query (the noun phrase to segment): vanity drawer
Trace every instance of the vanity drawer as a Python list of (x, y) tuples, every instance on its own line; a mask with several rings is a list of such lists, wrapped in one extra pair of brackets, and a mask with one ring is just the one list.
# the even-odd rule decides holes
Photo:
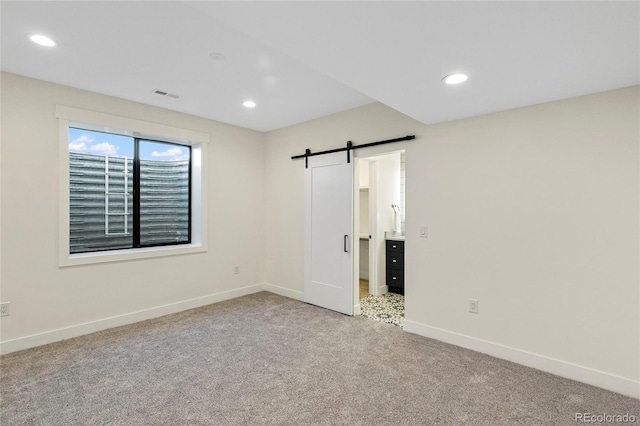
[(404, 253), (394, 253), (392, 252), (387, 254), (386, 259), (386, 266), (388, 270), (393, 270), (404, 271)]
[(387, 276), (387, 285), (391, 287), (404, 287), (404, 273), (401, 271), (389, 271), (389, 272)]
[(404, 241), (400, 241), (388, 240), (386, 242), (386, 249), (387, 253), (404, 253)]
[(402, 294), (404, 294), (404, 241), (387, 240), (386, 243), (386, 284), (391, 292)]

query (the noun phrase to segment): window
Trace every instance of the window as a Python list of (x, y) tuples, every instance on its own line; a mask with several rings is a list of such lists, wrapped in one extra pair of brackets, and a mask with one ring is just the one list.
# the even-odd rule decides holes
[(56, 111), (60, 129), (60, 173), (59, 260), (60, 266), (67, 266), (204, 252), (207, 248), (206, 154), (209, 135), (205, 133), (58, 105)]
[(76, 253), (190, 243), (191, 223), (190, 219), (191, 147), (186, 145), (142, 139), (76, 128), (69, 128), (69, 158), (70, 202), (69, 227), (70, 253)]

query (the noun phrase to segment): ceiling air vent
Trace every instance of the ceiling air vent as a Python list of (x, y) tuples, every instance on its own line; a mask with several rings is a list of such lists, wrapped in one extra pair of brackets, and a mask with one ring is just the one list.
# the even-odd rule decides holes
[(180, 98), (180, 96), (175, 94), (170, 93), (160, 90), (156, 89), (155, 88), (154, 93), (162, 96), (166, 96), (171, 98), (178, 99)]

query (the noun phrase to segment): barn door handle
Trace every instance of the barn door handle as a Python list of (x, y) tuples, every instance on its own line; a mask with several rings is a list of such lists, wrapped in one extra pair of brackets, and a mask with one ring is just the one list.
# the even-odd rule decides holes
[(349, 252), (348, 247), (348, 235), (344, 235), (344, 252)]

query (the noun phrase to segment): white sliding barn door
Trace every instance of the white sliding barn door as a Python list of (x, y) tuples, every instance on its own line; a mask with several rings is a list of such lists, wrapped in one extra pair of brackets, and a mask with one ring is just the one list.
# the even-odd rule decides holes
[(305, 185), (304, 298), (305, 302), (349, 315), (353, 315), (353, 200), (353, 161), (347, 164), (347, 152), (337, 152), (308, 158), (308, 167), (305, 171)]

